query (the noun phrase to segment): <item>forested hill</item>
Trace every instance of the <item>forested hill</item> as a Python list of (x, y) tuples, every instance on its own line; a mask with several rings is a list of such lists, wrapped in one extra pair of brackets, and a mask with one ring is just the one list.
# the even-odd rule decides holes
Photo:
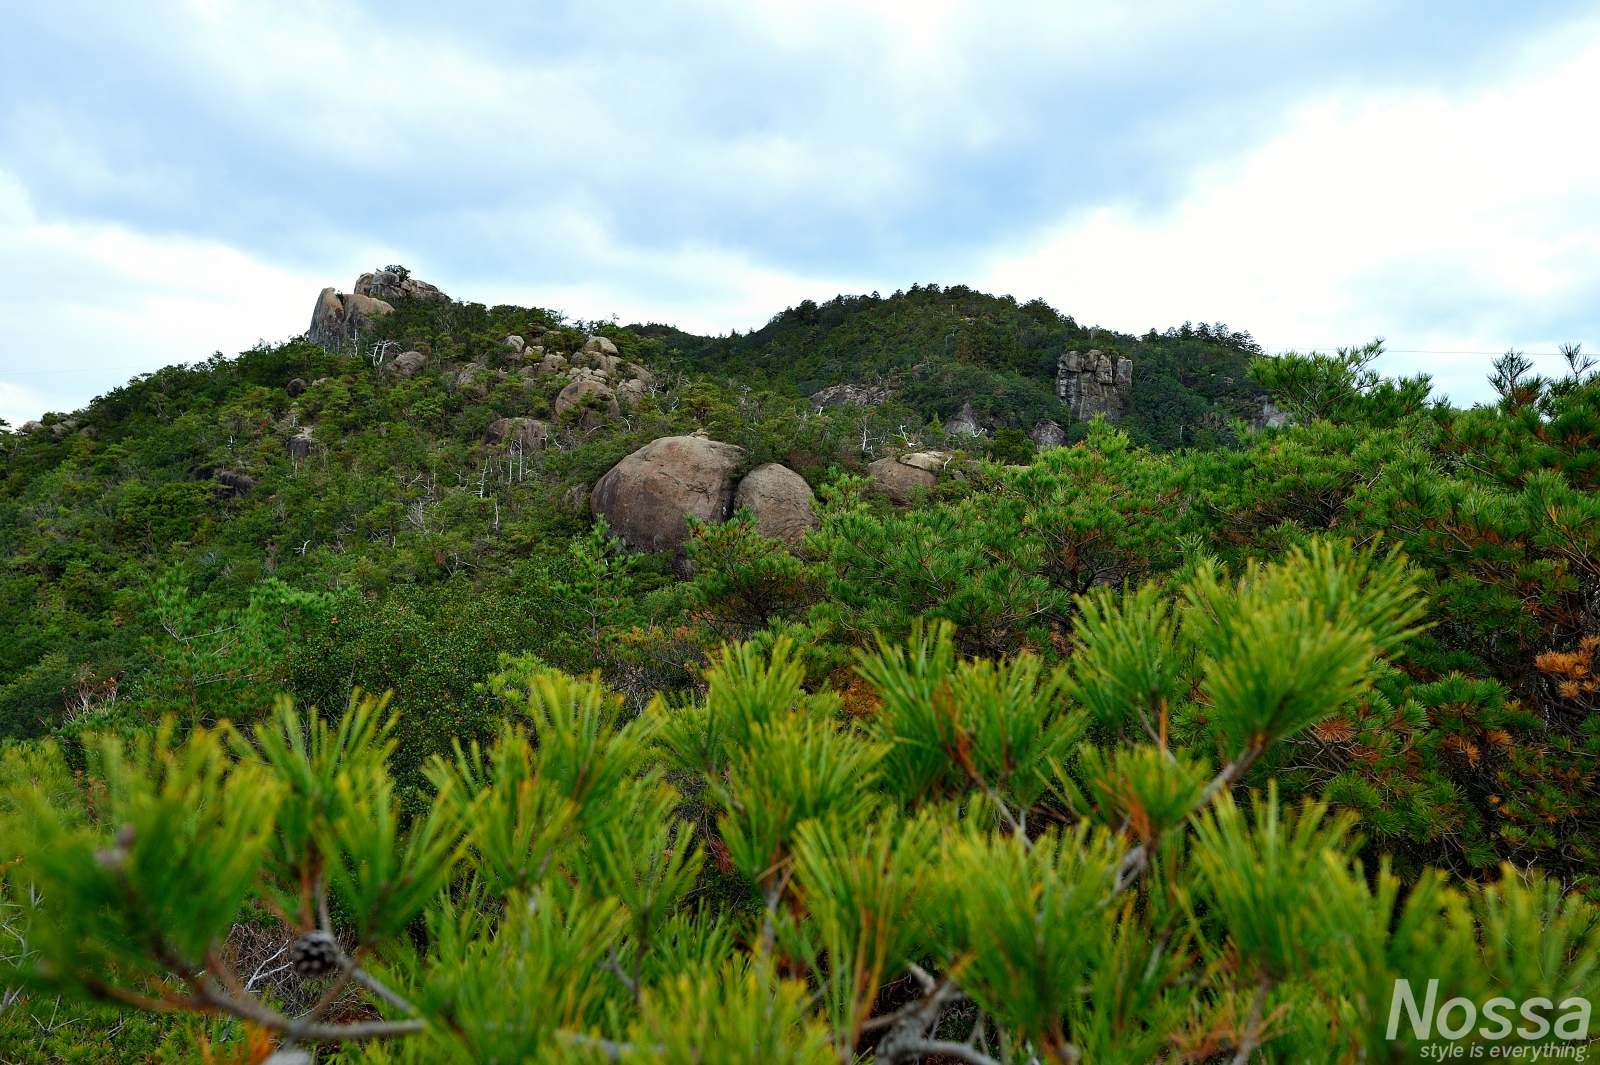
[[(1600, 891), (1600, 376), (1577, 349), (1554, 380), (1510, 354), (1494, 365), (1498, 402), (1464, 411), (1369, 369), (1379, 348), (1260, 358), (1250, 337), (1213, 326), (1129, 336), (1088, 329), (1042, 305), (935, 286), (793, 307), (750, 336), (698, 337), (664, 327), (571, 322), (546, 309), (464, 303), (393, 268), (319, 295), (308, 336), (142, 376), (75, 412), (0, 431), (0, 1039), (7, 1062), (262, 1061), (272, 1039), (346, 989), (329, 1021), (416, 1041), (318, 1060), (596, 1060), (598, 1046), (735, 1048), (753, 1061), (785, 1057), (752, 1035), (777, 1016), (812, 1063), (854, 1060), (869, 1022), (898, 1039), (919, 980), (939, 1055), (994, 1019), (1002, 1060), (1155, 1062), (1421, 1060), (1381, 1035), (1392, 977), (1430, 988), (1428, 1011), (1511, 990), (1555, 1001), (1594, 983)], [(1071, 422), (1056, 380), (1125, 417)], [(1531, 982), (1526, 957), (1573, 965), (1585, 984)], [(956, 986), (984, 1006), (940, 1020)], [(901, 979), (907, 957), (939, 967), (938, 979)], [(1246, 425), (1266, 396), (1287, 418)], [(306, 728), (313, 706), (342, 726)]]
[(1063, 420), (1055, 387), (1060, 357), (1065, 351), (1097, 349), (1133, 360), (1131, 410), (1123, 424), (1134, 440), (1165, 448), (1232, 439), (1231, 422), (1258, 417), (1264, 390), (1248, 378), (1249, 363), (1263, 353), (1248, 332), (1231, 332), (1225, 325), (1185, 324), (1136, 336), (1084, 325), (1038, 299), (1019, 304), (1013, 297), (986, 295), (963, 285), (929, 285), (891, 294), (841, 295), (820, 305), (809, 299), (774, 316), (766, 326), (748, 333), (706, 338), (656, 324), (630, 326), (638, 335), (662, 341), (688, 368), (804, 396), (842, 383), (889, 384), (926, 420), (944, 420), (969, 401), (983, 422), (1028, 430), (1041, 419)]

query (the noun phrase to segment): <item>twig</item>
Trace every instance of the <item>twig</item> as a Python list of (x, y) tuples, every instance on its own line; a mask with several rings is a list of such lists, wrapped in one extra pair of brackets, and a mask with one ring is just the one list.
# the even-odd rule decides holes
[(606, 961), (600, 964), (600, 968), (614, 974), (622, 983), (636, 1002), (639, 998), (639, 986), (637, 980), (629, 976), (622, 968), (616, 958), (614, 947), (608, 947)]
[(1253, 998), (1245, 1030), (1241, 1039), (1238, 1052), (1233, 1060), (1233, 1065), (1247, 1065), (1249, 1059), (1260, 1045), (1261, 1027), (1261, 1015), (1265, 999), (1271, 985), (1270, 977), (1263, 973), (1260, 979)]

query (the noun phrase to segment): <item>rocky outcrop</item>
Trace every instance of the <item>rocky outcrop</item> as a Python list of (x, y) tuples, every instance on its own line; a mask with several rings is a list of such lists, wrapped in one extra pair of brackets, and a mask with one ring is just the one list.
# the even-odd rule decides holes
[(394, 311), (389, 299), (410, 298), (449, 303), (449, 298), (435, 286), (411, 277), (405, 273), (385, 270), (361, 274), (350, 294), (341, 294), (334, 288), (325, 288), (318, 296), (307, 337), (311, 342), (330, 350), (337, 349), (369, 327), (374, 318)]
[(362, 274), (357, 280), (353, 289), (354, 294), (382, 300), (409, 298), (449, 303), (449, 297), (434, 285), (409, 276), (409, 272), (384, 270)]
[(810, 397), (812, 403), (819, 408), (847, 406), (874, 406), (886, 402), (890, 397), (890, 391), (887, 387), (852, 384), (840, 384), (823, 389)]
[(1110, 422), (1120, 421), (1126, 411), (1131, 395), (1133, 367), (1131, 360), (1115, 357), (1097, 349), (1086, 352), (1070, 351), (1063, 354), (1058, 361), (1057, 393), (1075, 420), (1087, 421), (1101, 414)]
[(468, 366), (457, 373), (455, 379), (456, 388), (470, 399), (481, 400), (486, 399), (496, 382), (496, 375), (484, 367), (474, 364)]
[(396, 357), (391, 365), (395, 376), (409, 379), (424, 368), (428, 357), (417, 351), (407, 351)]
[(948, 463), (952, 456), (943, 451), (919, 451), (903, 455), (891, 456), (876, 460), (868, 466), (867, 472), (875, 481), (873, 490), (885, 496), (895, 505), (906, 506), (914, 502), (916, 493), (929, 491), (938, 483), (938, 474)]
[(625, 381), (616, 388), (616, 396), (619, 402), (630, 407), (649, 394), (649, 388), (643, 380), (635, 378)]
[(29, 420), (22, 423), (19, 427), (18, 431), (25, 434), (31, 434), (44, 432), (46, 427), (41, 421), (35, 420)]
[(228, 495), (237, 495), (257, 487), (257, 481), (249, 475), (224, 469), (212, 471), (211, 477), (219, 484), (221, 493)]
[(337, 348), (369, 327), (373, 318), (393, 312), (393, 307), (382, 300), (358, 293), (340, 296), (333, 288), (325, 288), (318, 296), (307, 337), (311, 342), (331, 350)]
[(304, 427), (297, 434), (286, 441), (286, 450), (292, 461), (304, 461), (311, 453), (313, 445), (312, 431), (311, 427)]
[(585, 343), (583, 350), (589, 353), (611, 356), (617, 356), (619, 351), (614, 342), (607, 337), (596, 335), (588, 338)]
[(531, 418), (500, 418), (491, 423), (481, 441), (488, 446), (504, 446), (509, 450), (519, 450), (524, 453), (542, 449), (549, 439), (549, 426), (542, 421)]
[(734, 510), (749, 506), (753, 512), (758, 533), (765, 538), (781, 540), (791, 544), (798, 543), (807, 530), (815, 526), (818, 521), (812, 509), (813, 494), (807, 483), (800, 475), (780, 464), (769, 463), (755, 468), (738, 483), (733, 502)]
[[(585, 428), (592, 428), (602, 416), (614, 419), (620, 417), (621, 412), (614, 392), (605, 383), (589, 378), (580, 378), (572, 381), (560, 392), (555, 401), (554, 409), (557, 416), (579, 407), (586, 407), (582, 422)], [(589, 420), (595, 418), (594, 424)]]
[(552, 353), (544, 355), (536, 369), (537, 375), (542, 377), (562, 372), (568, 367), (568, 361), (564, 356)]
[(297, 398), (307, 390), (308, 386), (306, 382), (302, 379), (297, 377), (289, 381), (284, 389), (291, 398)]
[(1064, 446), (1067, 442), (1066, 434), (1060, 425), (1052, 420), (1038, 422), (1028, 436), (1040, 450)]
[(591, 512), (606, 519), (614, 533), (633, 550), (657, 552), (675, 550), (687, 542), (689, 531), (685, 515), (712, 522), (725, 520), (730, 513), (735, 492), (733, 473), (746, 455), (744, 448), (700, 437), (661, 437), (626, 457), (601, 478), (590, 495)]
[(944, 423), (943, 428), (946, 435), (961, 435), (976, 436), (985, 435), (985, 431), (980, 424), (974, 411), (970, 399), (962, 405), (960, 410)]
[(1293, 415), (1289, 412), (1277, 407), (1269, 397), (1258, 397), (1257, 401), (1260, 405), (1260, 410), (1250, 418), (1249, 427), (1252, 431), (1259, 431), (1265, 428), (1276, 428), (1292, 423)]
[(504, 345), (513, 352), (515, 356), (520, 356), (524, 354), (526, 346), (524, 338), (518, 335), (508, 335), (504, 341)]

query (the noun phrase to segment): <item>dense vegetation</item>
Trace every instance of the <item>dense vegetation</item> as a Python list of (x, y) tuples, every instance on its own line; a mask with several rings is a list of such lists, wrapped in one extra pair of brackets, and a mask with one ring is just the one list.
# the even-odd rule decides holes
[[(6, 1002), (0, 1023), (5, 1060), (262, 1060), (285, 1030), (301, 1041), (352, 1034), (295, 1023), (379, 1025), (349, 1060), (847, 1061), (874, 1048), (880, 1060), (1416, 1060), (1422, 1039), (1385, 1036), (1393, 979), (1442, 980), (1437, 1000), (1588, 996), (1595, 976), (1597, 828), (1600, 382), (1575, 350), (1567, 377), (1542, 381), (1513, 355), (1496, 364), (1497, 405), (1463, 410), (1430, 400), (1426, 380), (1386, 381), (1366, 369), (1377, 348), (1264, 360), (1246, 334), (1187, 327), (1137, 338), (1087, 330), (1045, 306), (934, 286), (793, 308), (749, 336), (696, 338), (663, 327), (568, 323), (543, 310), (400, 301), (350, 357), (295, 341), (142, 377), (43, 433), (0, 433), (0, 712)], [(816, 489), (820, 524), (795, 550), (757, 536), (748, 515), (695, 530), (688, 568), (624, 552), (588, 514), (587, 487), (648, 439), (696, 429), (799, 471)], [(521, 372), (502, 340), (514, 332), (571, 353), (594, 331), (655, 373), (657, 389), (609, 424), (551, 412), (557, 383)], [(1074, 445), (1038, 452), (1015, 429), (1062, 413), (1049, 387), (1060, 351), (1093, 346), (1135, 359), (1134, 412), (1122, 426), (1072, 425)], [(995, 421), (918, 506), (898, 510), (870, 492), (865, 463), (900, 447), (945, 443), (939, 421), (967, 400)], [(529, 414), (554, 424), (550, 445), (526, 455), (481, 440), (495, 418)], [(807, 394), (846, 381), (889, 385), (888, 403), (817, 411)], [(1238, 421), (1268, 393), (1296, 424), (1249, 434)], [(392, 371), (401, 349), (429, 357), (414, 378)]]

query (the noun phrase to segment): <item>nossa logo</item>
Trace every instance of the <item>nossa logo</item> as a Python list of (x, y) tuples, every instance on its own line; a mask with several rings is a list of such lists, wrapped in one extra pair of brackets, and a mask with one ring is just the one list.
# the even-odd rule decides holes
[[(1484, 1023), (1477, 1028), (1477, 1035), (1484, 1040), (1496, 1041), (1508, 1038), (1514, 1032), (1524, 1040), (1544, 1040), (1553, 1032), (1558, 1039), (1582, 1042), (1587, 1040), (1592, 1006), (1587, 999), (1575, 997), (1564, 999), (1558, 1006), (1547, 997), (1531, 997), (1520, 1003), (1505, 997), (1490, 998), (1480, 1009), (1475, 1002), (1463, 997), (1451, 998), (1441, 1005), (1437, 1003), (1438, 979), (1428, 980), (1423, 1002), (1419, 1007), (1408, 979), (1396, 979), (1394, 987), (1386, 1035), (1391, 1041), (1398, 1036), (1403, 1010), (1417, 1040), (1430, 1040), (1435, 1036), (1452, 1041), (1468, 1038), (1481, 1019)], [(1542, 1053), (1555, 1048), (1533, 1048), (1540, 1050), (1539, 1059), (1573, 1057), (1566, 1053)], [(1562, 1052), (1579, 1048), (1563, 1047)]]

